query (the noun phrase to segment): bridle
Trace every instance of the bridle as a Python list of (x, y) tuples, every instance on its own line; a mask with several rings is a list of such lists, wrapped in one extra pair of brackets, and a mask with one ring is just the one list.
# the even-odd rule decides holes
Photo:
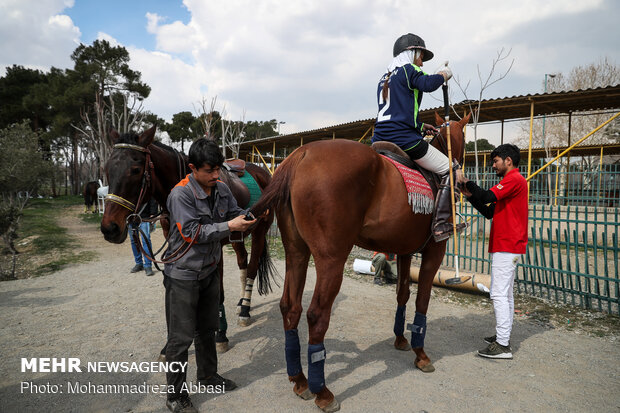
[(149, 188), (151, 184), (151, 174), (154, 168), (154, 166), (151, 160), (151, 153), (149, 148), (131, 144), (124, 143), (114, 144), (113, 149), (130, 149), (139, 151), (146, 154), (144, 170), (140, 192), (137, 203), (134, 204), (126, 199), (110, 192), (105, 198), (105, 201), (113, 202), (133, 212), (126, 218), (127, 224), (136, 214), (139, 218), (139, 207), (143, 199), (146, 192)]
[[(148, 253), (143, 248), (138, 232), (142, 234), (143, 238), (146, 242), (146, 237), (144, 233), (140, 228), (140, 223), (145, 222), (152, 223), (163, 218), (162, 213), (154, 217), (143, 220), (140, 214), (146, 206), (146, 202), (140, 209), (140, 206), (147, 192), (151, 187), (154, 165), (151, 159), (151, 152), (148, 146), (144, 147), (138, 145), (123, 143), (113, 145), (113, 149), (126, 149), (135, 150), (146, 154), (140, 193), (136, 205), (124, 198), (112, 193), (107, 194), (104, 200), (115, 203), (127, 209), (132, 212), (125, 219), (126, 223), (131, 229), (134, 243), (143, 255), (155, 264), (156, 269), (161, 270), (156, 264), (160, 263), (164, 264), (173, 262), (181, 258), (187, 253), (198, 237), (200, 233), (201, 225), (198, 226), (195, 236), (187, 244), (183, 251), (184, 243), (176, 250), (161, 260), (156, 260), (155, 256), (161, 252), (168, 243), (169, 235), (160, 249), (155, 253), (153, 253), (150, 243), (147, 241)], [(182, 179), (185, 170), (185, 166), (178, 152), (176, 152), (180, 175)]]
[[(432, 132), (432, 138), (429, 142), (429, 145), (432, 145), (433, 141), (437, 140), (439, 143), (443, 152), (446, 154), (448, 153), (447, 143), (446, 142), (446, 138), (441, 134), (440, 129), (444, 127), (449, 127), (449, 124), (443, 123), (445, 124), (443, 124), (439, 126), (439, 130), (436, 132)], [(464, 149), (464, 139), (464, 135), (463, 138), (463, 151)]]

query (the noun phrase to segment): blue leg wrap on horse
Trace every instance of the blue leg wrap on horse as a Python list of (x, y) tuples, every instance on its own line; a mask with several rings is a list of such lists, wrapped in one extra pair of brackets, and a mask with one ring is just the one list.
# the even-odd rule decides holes
[(308, 344), (308, 382), (310, 391), (315, 394), (320, 392), (325, 385), (324, 368), (326, 356), (326, 351), (323, 343), (318, 344)]
[(404, 334), (404, 330), (406, 315), (406, 305), (402, 306), (397, 306), (393, 331), (396, 336), (401, 336)]
[(414, 348), (424, 347), (424, 342), (426, 331), (426, 315), (416, 312), (413, 324), (408, 324), (407, 329), (411, 331), (411, 347)]
[(225, 313), (225, 309), (223, 304), (219, 305), (219, 330), (224, 332), (224, 334), (227, 330), (227, 322)]
[(297, 329), (293, 329), (285, 331), (285, 353), (287, 365), (287, 374), (292, 377), (302, 372), (301, 362), (300, 355), (300, 344)]

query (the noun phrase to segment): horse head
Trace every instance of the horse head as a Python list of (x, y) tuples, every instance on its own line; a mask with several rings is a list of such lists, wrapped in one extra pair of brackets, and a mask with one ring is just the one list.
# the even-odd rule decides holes
[[(471, 113), (470, 113), (458, 121), (450, 121), (450, 136), (452, 157), (458, 161), (462, 165), (464, 156), (465, 148), (464, 128), (470, 119)], [(443, 153), (447, 155), (447, 129), (444, 123), (444, 119), (442, 118), (435, 111), (435, 116), (436, 126), (440, 127), (441, 138), (433, 139), (432, 144)]]
[(120, 135), (114, 129), (110, 133), (110, 137), (114, 146), (110, 157), (105, 166), (105, 172), (108, 180), (109, 188), (105, 203), (105, 210), (101, 224), (101, 231), (107, 241), (114, 243), (122, 243), (126, 238), (128, 230), (126, 220), (129, 215), (138, 212), (141, 205), (149, 200), (151, 196), (148, 179), (151, 173), (151, 164), (149, 147), (153, 141), (156, 129), (156, 125), (139, 135), (132, 133), (125, 133)]

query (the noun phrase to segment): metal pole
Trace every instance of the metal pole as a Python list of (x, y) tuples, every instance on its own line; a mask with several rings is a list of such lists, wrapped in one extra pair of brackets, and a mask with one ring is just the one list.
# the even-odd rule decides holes
[[(559, 173), (560, 168), (560, 164), (558, 163), (556, 166), (556, 170), (555, 189), (555, 198), (554, 205), (557, 206), (558, 191)], [(559, 150), (558, 148), (557, 153), (559, 156)]]
[(596, 206), (599, 207), (600, 194), (601, 188), (602, 169), (603, 165), (603, 146), (601, 146), (600, 154), (599, 169), (598, 180), (597, 199)]
[(500, 144), (503, 145), (504, 141), (504, 119), (502, 119), (501, 122), (501, 139)]
[(552, 164), (558, 159), (568, 153), (576, 146), (592, 135), (599, 130), (615, 119), (616, 117), (620, 116), (620, 111), (613, 116), (593, 130), (585, 136), (566, 149), (558, 155), (555, 158), (548, 162), (542, 167), (531, 175), (529, 173), (529, 164), (528, 167), (528, 174), (527, 181), (531, 180), (532, 178)]
[(271, 175), (273, 175), (275, 171), (275, 159), (276, 155), (275, 150), (276, 152), (276, 148), (275, 139), (273, 142), (272, 160), (271, 171)]
[[(530, 175), (531, 167), (531, 163), (532, 141), (533, 128), (534, 106), (534, 101), (532, 100), (531, 104), (530, 125), (529, 137), (528, 156), (528, 166), (527, 173), (528, 177)], [(530, 186), (528, 180), (528, 199), (529, 197), (529, 190)]]

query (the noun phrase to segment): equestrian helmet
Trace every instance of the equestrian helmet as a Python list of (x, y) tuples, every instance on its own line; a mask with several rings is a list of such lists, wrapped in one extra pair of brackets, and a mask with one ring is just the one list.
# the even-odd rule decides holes
[(408, 33), (399, 37), (396, 41), (394, 45), (393, 52), (393, 56), (396, 57), (401, 53), (406, 50), (413, 49), (420, 49), (424, 51), (423, 56), (423, 61), (427, 61), (432, 59), (435, 54), (426, 48), (424, 40), (420, 37), (412, 33)]

